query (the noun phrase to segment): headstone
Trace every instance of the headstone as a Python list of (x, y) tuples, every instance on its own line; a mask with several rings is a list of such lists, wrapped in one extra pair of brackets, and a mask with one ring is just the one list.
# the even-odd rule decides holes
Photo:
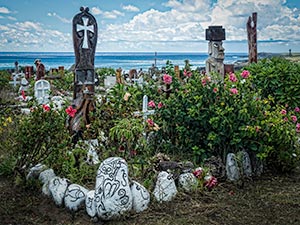
[(29, 83), (27, 79), (26, 78), (22, 78), (20, 84), (19, 93), (21, 93), (23, 91), (27, 92), (29, 88)]
[(238, 165), (236, 155), (232, 153), (228, 153), (226, 160), (226, 172), (227, 178), (231, 181), (238, 181), (240, 178), (240, 173)]
[(70, 117), (68, 121), (68, 128), (71, 134), (74, 135), (73, 142), (77, 141), (81, 135), (82, 131), (90, 122), (92, 120), (90, 112), (95, 109), (94, 99), (95, 77), (94, 61), (95, 57), (95, 53), (97, 42), (98, 31), (97, 24), (96, 20), (93, 15), (89, 13), (89, 8), (80, 7), (81, 12), (74, 16), (72, 24), (73, 24), (73, 42), (75, 57), (75, 71), (74, 86), (73, 105), (77, 111), (74, 117)]
[(88, 146), (87, 161), (87, 163), (92, 165), (99, 164), (100, 162), (96, 149), (99, 145), (99, 143), (97, 139), (91, 139), (89, 140), (85, 140), (85, 142)]
[(57, 206), (62, 206), (64, 197), (65, 197), (65, 193), (69, 184), (69, 182), (67, 179), (58, 177), (53, 177), (49, 182), (49, 190), (52, 197), (54, 201)]
[(100, 165), (97, 173), (95, 191), (95, 195), (94, 199), (96, 207), (98, 217), (104, 220), (108, 220), (116, 218), (132, 209), (132, 196), (129, 184), (128, 175), (128, 167), (126, 162), (124, 159), (117, 157), (112, 157), (103, 161)]
[(36, 66), (36, 80), (44, 79), (45, 75), (45, 67), (43, 63), (42, 63), (40, 59), (36, 59), (34, 63)]
[(25, 66), (25, 77), (26, 79), (30, 79), (33, 74), (33, 66)]
[(87, 194), (90, 191), (80, 185), (76, 184), (71, 184), (67, 187), (64, 198), (64, 203), (65, 207), (69, 209), (71, 211), (78, 211), (84, 205)]
[(206, 61), (206, 72), (208, 75), (213, 72), (220, 74), (222, 79), (224, 78), (224, 63), (223, 65), (224, 57), (224, 50), (225, 50), (222, 45), (222, 40), (225, 40), (225, 29), (220, 26), (209, 26), (209, 27), (206, 31), (206, 40), (210, 41), (209, 42), (208, 47), (209, 58)]
[(193, 173), (184, 173), (180, 175), (178, 181), (180, 186), (183, 190), (188, 192), (196, 189), (198, 184), (198, 180), (197, 179), (194, 175)]
[(150, 202), (150, 194), (146, 188), (137, 182), (135, 181), (133, 181), (131, 186), (131, 190), (133, 201), (133, 210), (138, 213), (143, 211), (147, 209)]
[(252, 12), (252, 16), (253, 17), (249, 16), (246, 26), (247, 30), (248, 44), (248, 52), (249, 50), (248, 61), (250, 63), (257, 63), (257, 14), (255, 11), (253, 14)]
[(153, 193), (155, 198), (159, 202), (171, 201), (175, 196), (177, 193), (177, 189), (172, 175), (165, 171), (163, 171), (158, 174), (156, 185)]
[(86, 195), (85, 203), (86, 209), (87, 214), (91, 217), (96, 217), (97, 214), (96, 207), (94, 199), (95, 195), (95, 190), (90, 190), (92, 191), (89, 191)]
[(48, 104), (49, 102), (50, 84), (47, 80), (39, 80), (35, 82), (34, 91), (34, 95), (38, 102), (38, 104)]

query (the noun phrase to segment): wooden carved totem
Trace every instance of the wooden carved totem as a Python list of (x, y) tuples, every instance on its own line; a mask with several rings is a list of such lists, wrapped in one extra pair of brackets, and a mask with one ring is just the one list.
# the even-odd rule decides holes
[(73, 106), (77, 111), (74, 117), (71, 117), (69, 121), (69, 129), (72, 134), (76, 134), (80, 133), (81, 129), (81, 125), (86, 125), (90, 124), (90, 119), (89, 112), (94, 111), (94, 97), (95, 75), (94, 62), (98, 31), (96, 19), (89, 12), (89, 8), (80, 7), (81, 12), (74, 16), (73, 21), (73, 40), (75, 56), (75, 66), (73, 102)]
[(248, 58), (248, 62), (251, 63), (257, 63), (257, 13), (255, 12), (253, 13), (252, 14), (252, 18), (250, 15), (246, 26), (247, 27), (248, 43), (249, 54)]

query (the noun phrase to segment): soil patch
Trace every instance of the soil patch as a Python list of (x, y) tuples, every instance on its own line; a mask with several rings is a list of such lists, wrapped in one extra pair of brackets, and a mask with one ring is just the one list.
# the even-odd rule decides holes
[(179, 193), (172, 202), (159, 204), (152, 201), (148, 210), (139, 214), (131, 214), (124, 216), (116, 221), (103, 221), (93, 222), (90, 218), (83, 210), (73, 214), (66, 209), (57, 207), (52, 200), (42, 195), (41, 191), (36, 189), (25, 189), (14, 185), (12, 178), (0, 177), (0, 224), (25, 225), (74, 224), (108, 224), (112, 225), (157, 224), (165, 225), (184, 224), (228, 224), (232, 225), (237, 224), (294, 224), (300, 224), (300, 168), (295, 173), (287, 175), (276, 175), (266, 174), (259, 178), (246, 182), (242, 185), (225, 182), (218, 185), (213, 191), (209, 192)]

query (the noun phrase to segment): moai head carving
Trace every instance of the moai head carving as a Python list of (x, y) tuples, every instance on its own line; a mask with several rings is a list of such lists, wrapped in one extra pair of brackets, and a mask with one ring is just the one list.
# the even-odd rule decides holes
[(210, 41), (209, 43), (208, 52), (211, 57), (217, 59), (223, 60), (224, 58), (224, 50), (225, 50), (223, 46), (221, 45), (223, 44), (222, 41)]

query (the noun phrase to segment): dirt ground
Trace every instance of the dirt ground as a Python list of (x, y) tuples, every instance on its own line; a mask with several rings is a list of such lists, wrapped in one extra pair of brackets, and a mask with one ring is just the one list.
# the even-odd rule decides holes
[(36, 188), (30, 190), (15, 186), (11, 178), (4, 177), (0, 177), (0, 224), (23, 225), (34, 225), (65, 224), (99, 224), (120, 225), (126, 224), (131, 225), (150, 224), (171, 225), (178, 224), (182, 225), (187, 224), (228, 224), (232, 225), (239, 224), (245, 224), (249, 225), (254, 224), (278, 224), (282, 225), (293, 224), (293, 225), (300, 224), (300, 168), (295, 173), (287, 175), (276, 175), (266, 174), (258, 178), (245, 182), (243, 186), (225, 182), (218, 185), (213, 191), (204, 193), (196, 192), (187, 194), (181, 193), (171, 202), (159, 204), (152, 201), (148, 210), (139, 214), (129, 214), (116, 221), (101, 221), (93, 222), (87, 214), (83, 210), (73, 214), (67, 211), (67, 209), (57, 207), (52, 200), (42, 195), (41, 191)]

